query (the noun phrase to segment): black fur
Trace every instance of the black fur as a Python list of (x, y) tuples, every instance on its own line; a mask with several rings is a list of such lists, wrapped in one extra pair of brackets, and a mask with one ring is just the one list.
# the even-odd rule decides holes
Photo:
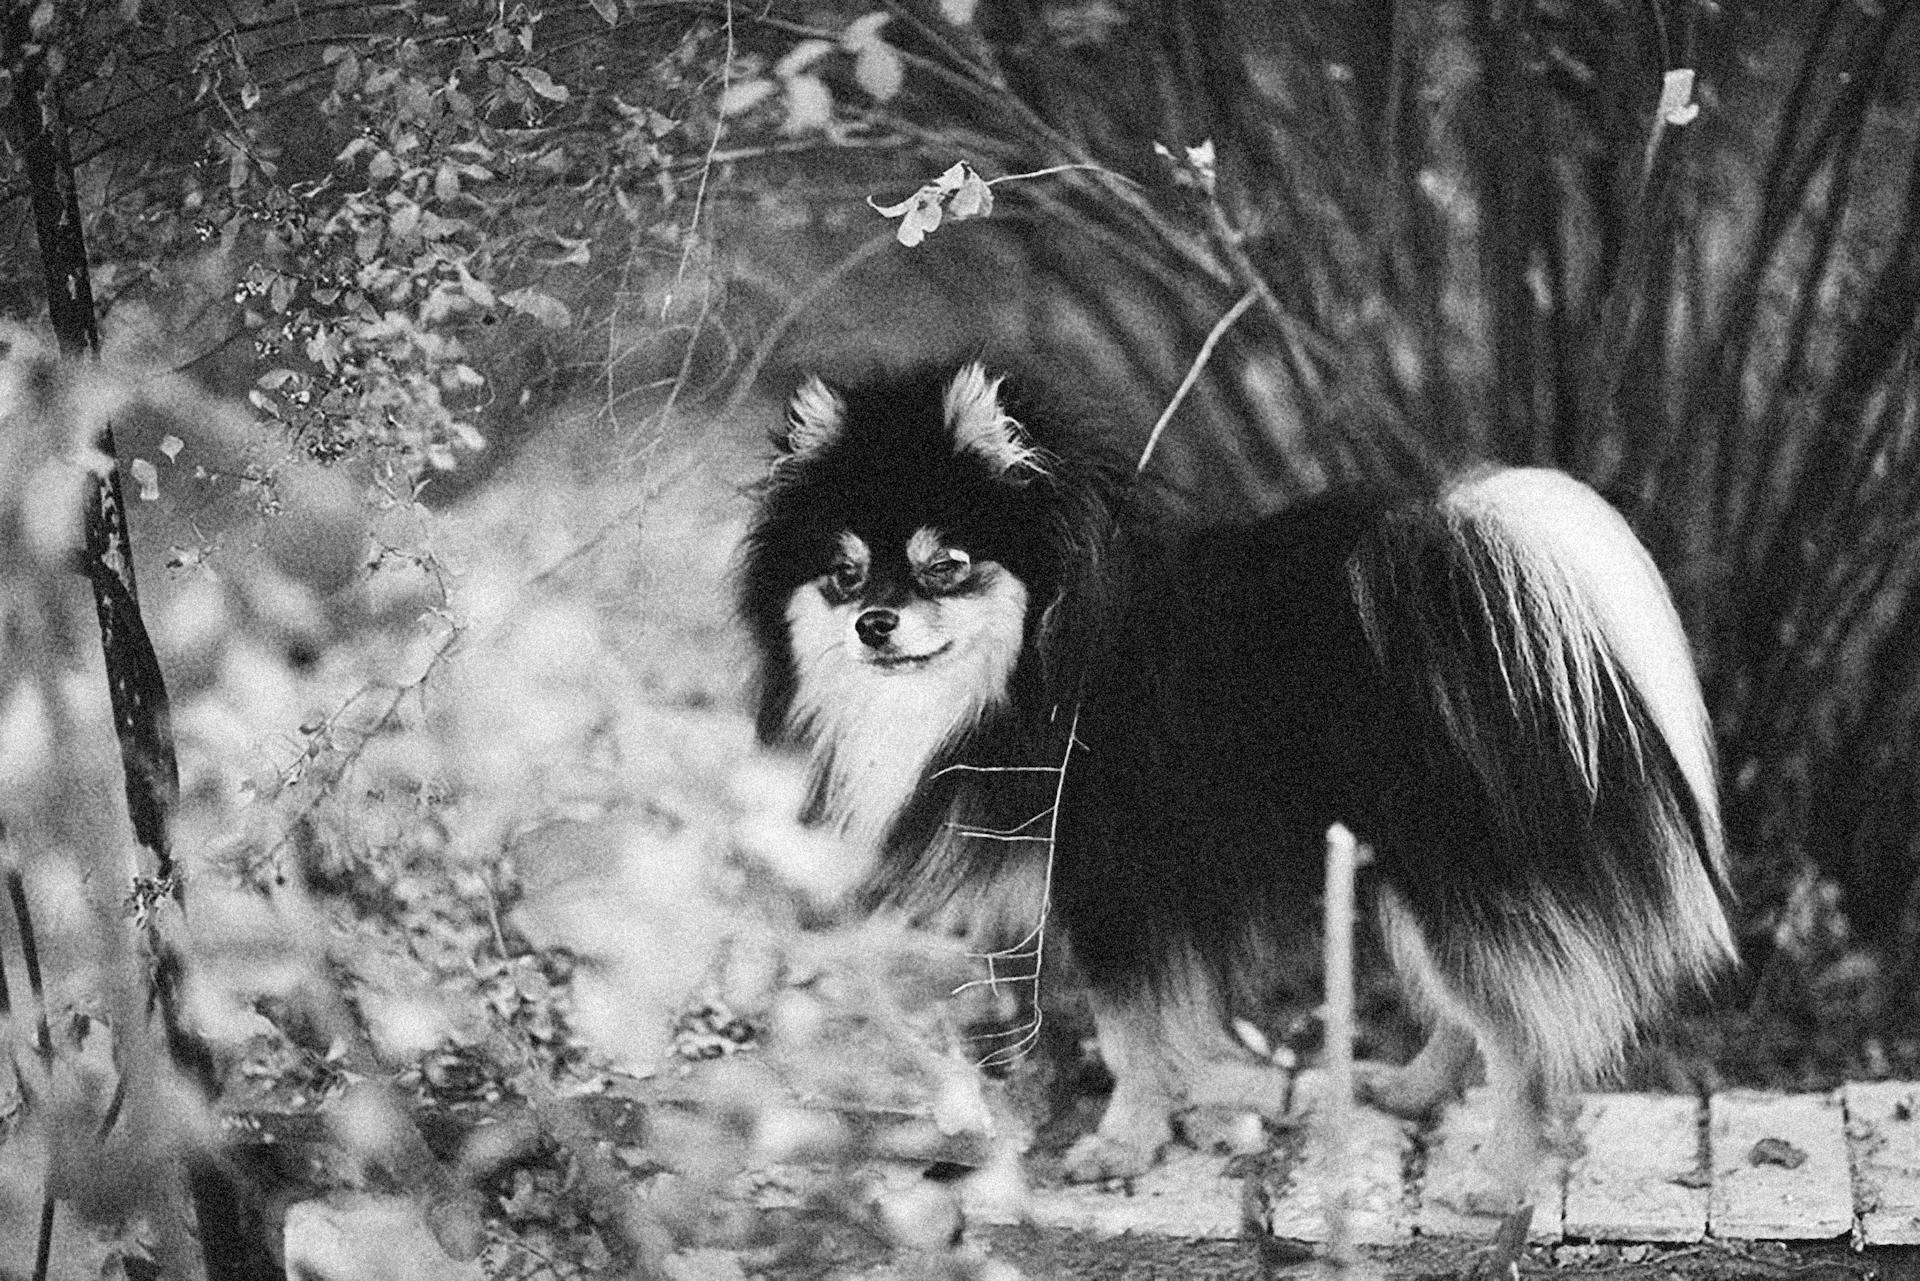
[[(1626, 1006), (1599, 1037), (1615, 1043), (1728, 952), (1717, 898), (1724, 878), (1713, 799), (1670, 744), (1635, 675), (1580, 610), (1531, 617), (1535, 596), (1581, 606), (1604, 590), (1549, 557), (1514, 565), (1499, 518), (1441, 494), (1360, 489), (1327, 493), (1263, 520), (1181, 533), (1159, 529), (1127, 511), (1123, 467), (1084, 428), (1007, 394), (1006, 407), (1044, 457), (1044, 473), (1009, 478), (956, 445), (940, 404), (946, 375), (920, 370), (847, 390), (840, 428), (777, 465), (747, 542), (742, 604), (765, 663), (759, 725), (769, 742), (787, 739), (796, 675), (784, 611), (793, 593), (821, 573), (841, 530), (889, 547), (930, 523), (1016, 574), (1029, 590), (1025, 643), (1004, 704), (927, 768), (927, 781), (894, 825), (868, 897), (929, 906), (1040, 852), (977, 840), (929, 854), (942, 825), (958, 817), (985, 825), (1032, 813), (1053, 785), (1046, 777), (940, 772), (947, 765), (1053, 764), (1075, 707), (1081, 744), (1067, 773), (1052, 882), (1055, 922), (1108, 1010), (1152, 1011), (1193, 996), (1195, 967), (1216, 999), (1247, 985), (1273, 950), (1267, 937), (1319, 883), (1327, 827), (1341, 821), (1372, 847), (1406, 955), (1426, 958), (1408, 978), (1441, 1017), (1468, 1017), (1477, 1036), (1536, 1078), (1554, 1075), (1553, 1013), (1526, 1008), (1536, 972), (1564, 985), (1595, 964), (1594, 1001)], [(1560, 1056), (1583, 1073), (1618, 1045)], [(1665, 723), (1694, 723), (1698, 700), (1682, 698)]]

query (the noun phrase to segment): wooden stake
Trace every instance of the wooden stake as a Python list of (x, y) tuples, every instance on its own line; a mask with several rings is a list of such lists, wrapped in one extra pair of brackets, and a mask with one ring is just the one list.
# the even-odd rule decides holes
[(1327, 1143), (1329, 1185), (1324, 1200), (1328, 1220), (1327, 1257), (1333, 1267), (1345, 1270), (1355, 1262), (1350, 1219), (1353, 1194), (1353, 1163), (1349, 1140), (1353, 1132), (1354, 1080), (1352, 1047), (1354, 1015), (1353, 942), (1355, 872), (1359, 857), (1357, 838), (1344, 825), (1336, 823), (1327, 831), (1324, 904), (1325, 1058), (1329, 1080), (1320, 1120)]

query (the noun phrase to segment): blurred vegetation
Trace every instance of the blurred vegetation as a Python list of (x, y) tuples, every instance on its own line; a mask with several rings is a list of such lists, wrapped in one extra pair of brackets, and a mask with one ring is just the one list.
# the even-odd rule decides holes
[[(331, 2), (165, 6), (98, 0), (9, 10), (62, 82), (108, 359), (85, 372), (53, 359), (14, 117), (0, 136), (0, 859), (14, 887), (0, 932), (11, 1009), (0, 1240), (33, 1240), (45, 1195), (57, 1199), (55, 1267), (191, 1270), (193, 1246), (161, 1168), (185, 1146), (222, 1145), (284, 1203), (340, 1187), (419, 1193), (431, 1245), (509, 1277), (611, 1270), (716, 1278), (874, 1258), (938, 1276), (993, 1270), (951, 1244), (952, 1188), (875, 1174), (903, 1152), (995, 1180), (1038, 1118), (962, 1068), (969, 1020), (1003, 1012), (939, 998), (974, 972), (951, 945), (832, 908), (847, 869), (793, 822), (794, 779), (751, 747), (724, 579), (764, 427), (796, 369), (977, 350), (1065, 369), (1135, 448), (1219, 319), (1251, 295), (1155, 458), (1166, 503), (1193, 518), (1263, 509), (1341, 477), (1428, 476), (1478, 457), (1557, 465), (1600, 485), (1636, 522), (1668, 572), (1695, 640), (1721, 743), (1747, 969), (1638, 1070), (1656, 1084), (1797, 1084), (1920, 1071), (1920, 426), (1920, 20), (1912, 3), (1249, 3), (1062, 0)], [(176, 699), (194, 1017), (227, 1073), (219, 1099), (195, 1098), (152, 1052), (123, 904), (130, 885), (103, 675), (68, 557), (88, 442), (110, 420), (119, 436), (154, 634)], [(965, 160), (987, 188), (909, 249), (879, 213)], [(1310, 1047), (1312, 974), (1276, 1031)], [(288, 1129), (278, 1145), (232, 1141), (239, 1116)], [(285, 1215), (294, 1236), (344, 1249), (307, 1210)], [(1045, 1064), (1026, 1065), (1010, 1089), (1043, 1091)], [(1374, 1049), (1406, 1033), (1379, 1013)]]

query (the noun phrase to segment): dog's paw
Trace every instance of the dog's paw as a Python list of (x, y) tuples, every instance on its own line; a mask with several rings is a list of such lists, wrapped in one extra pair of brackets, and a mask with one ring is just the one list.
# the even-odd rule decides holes
[(1063, 1159), (1063, 1173), (1069, 1182), (1087, 1183), (1130, 1178), (1143, 1174), (1156, 1163), (1164, 1144), (1150, 1140), (1118, 1139), (1096, 1132), (1080, 1139), (1069, 1148)]
[(1355, 1097), (1361, 1102), (1393, 1115), (1412, 1121), (1426, 1121), (1435, 1116), (1443, 1106), (1457, 1096), (1457, 1091), (1449, 1084), (1436, 1082), (1429, 1077), (1392, 1064), (1368, 1061), (1354, 1063)]
[(1183, 1113), (1176, 1119), (1179, 1137), (1188, 1145), (1200, 1151), (1238, 1156), (1254, 1155), (1267, 1149), (1266, 1124), (1259, 1113), (1248, 1111), (1229, 1111), (1196, 1107)]

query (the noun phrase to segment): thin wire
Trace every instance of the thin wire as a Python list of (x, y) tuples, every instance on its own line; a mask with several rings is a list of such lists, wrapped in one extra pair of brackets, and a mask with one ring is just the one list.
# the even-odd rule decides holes
[[(1007, 773), (1055, 772), (1057, 779), (1051, 806), (1014, 828), (999, 831), (952, 825), (961, 836), (1009, 842), (1045, 841), (1046, 858), (1040, 909), (1036, 923), (1026, 936), (1011, 947), (967, 955), (987, 963), (988, 978), (965, 981), (952, 990), (951, 996), (982, 987), (997, 991), (1003, 983), (1030, 982), (1033, 986), (1033, 1016), (1024, 1024), (974, 1039), (996, 1039), (1018, 1033), (1015, 1042), (992, 1051), (980, 1059), (981, 1066), (1001, 1066), (1024, 1056), (1038, 1041), (1044, 1019), (1039, 997), (1039, 983), (1044, 958), (1046, 926), (1050, 918), (1060, 812), (1068, 766), (1078, 739), (1081, 702), (1076, 698), (1063, 753), (1057, 766), (1001, 766), (949, 765), (929, 776), (933, 779), (950, 772)], [(1147, 467), (1168, 424), (1195, 385), (1225, 333), (1258, 300), (1258, 292), (1250, 289), (1215, 322), (1196, 354), (1180, 384), (1151, 429), (1132, 476), (1137, 479)], [(1002, 979), (997, 966), (1014, 961), (1031, 962), (1031, 973)], [(1019, 834), (1045, 816), (1049, 821), (1045, 837)]]
[(981, 986), (997, 989), (1002, 980), (996, 970), (1000, 961), (1032, 961), (1031, 978), (1005, 981), (1031, 981), (1034, 987), (1032, 1019), (1019, 1027), (992, 1036), (1020, 1033), (1014, 1043), (994, 1050), (980, 1060), (982, 1066), (999, 1066), (1025, 1055), (1038, 1041), (1044, 1019), (1039, 1000), (1038, 986), (1045, 953), (1045, 928), (1050, 917), (1058, 828), (1067, 769), (1078, 740), (1080, 705), (1076, 703), (1068, 730), (1065, 747), (1058, 766), (1052, 767), (1057, 774), (1054, 796), (1046, 814), (1048, 818), (1047, 852), (1038, 920), (1028, 935), (1013, 947), (969, 956), (987, 962), (989, 978), (966, 982), (953, 989), (953, 996)]

